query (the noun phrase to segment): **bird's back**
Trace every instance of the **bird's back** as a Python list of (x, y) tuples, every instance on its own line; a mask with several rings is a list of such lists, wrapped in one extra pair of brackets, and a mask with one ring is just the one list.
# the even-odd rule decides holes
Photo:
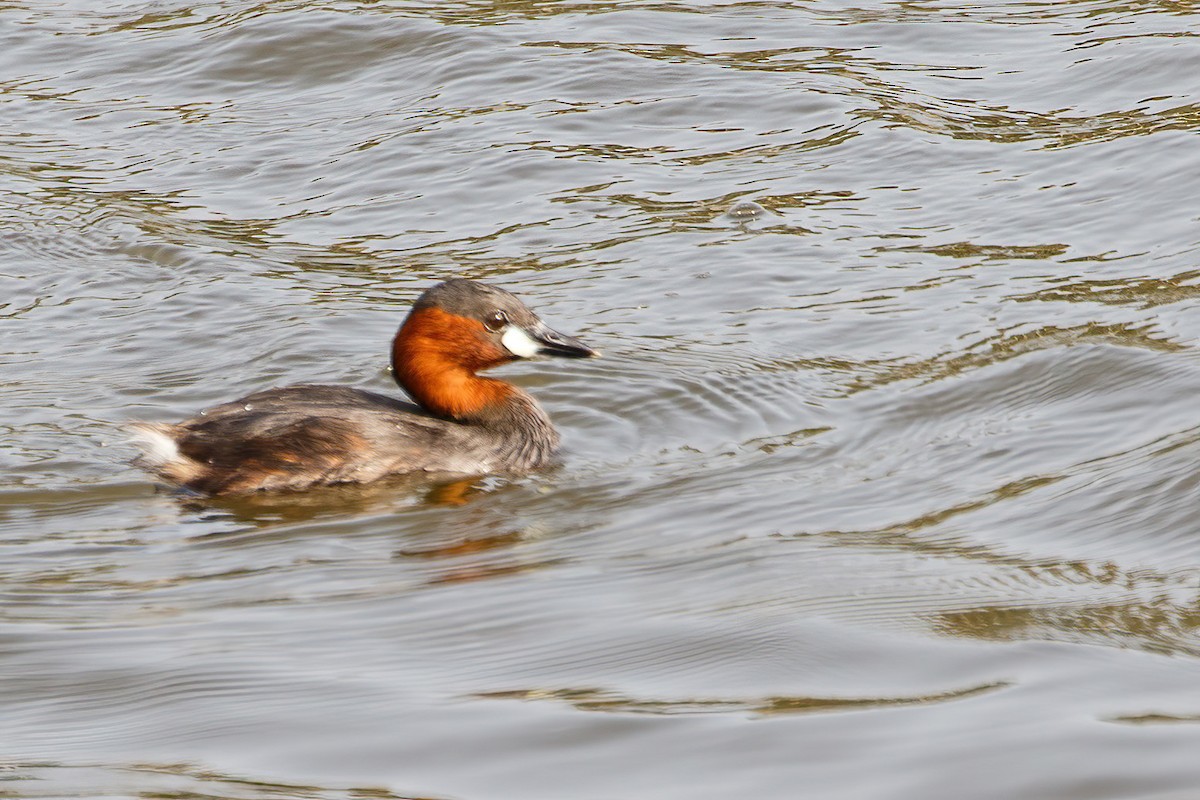
[(505, 468), (522, 469), (538, 466), (558, 439), (534, 447), (534, 459), (513, 460), (511, 442), (497, 432), (432, 416), (417, 405), (372, 392), (343, 386), (300, 385), (262, 391), (208, 410), (177, 424), (137, 423), (133, 426), (143, 450), (140, 465), (175, 483), (206, 494), (234, 494), (260, 490), (297, 489), (320, 484), (365, 483), (393, 474), (428, 472), (475, 474)]

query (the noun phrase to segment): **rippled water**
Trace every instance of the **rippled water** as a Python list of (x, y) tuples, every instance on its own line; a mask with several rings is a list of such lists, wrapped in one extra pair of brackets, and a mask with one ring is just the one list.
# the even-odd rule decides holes
[[(723, 2), (242, 2), (11, 0), (0, 4), (0, 469), (0, 797), (451, 798), (1186, 798), (1200, 785), (1200, 407), (1200, 215), (1195, 198), (1200, 148), (1200, 4), (1193, 2)], [(528, 479), (377, 486), (209, 503), (178, 499), (129, 466), (120, 422), (172, 418), (269, 385), (318, 380), (388, 390), (387, 340), (422, 288), (455, 274), (487, 279), (519, 293), (554, 324), (605, 350), (604, 360), (506, 367), (545, 403), (567, 439), (563, 467)]]

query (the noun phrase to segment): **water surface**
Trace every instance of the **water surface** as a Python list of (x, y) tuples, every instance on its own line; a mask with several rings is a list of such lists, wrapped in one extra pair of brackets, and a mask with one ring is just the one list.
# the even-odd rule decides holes
[[(1200, 153), (1200, 7), (1191, 2), (631, 2), (9, 2), (0, 14), (0, 797), (623, 798), (1186, 798), (1200, 782), (1200, 473), (1200, 271), (1195, 169)], [(555, 325), (604, 350), (601, 361), (516, 364), (501, 373), (539, 396), (565, 435), (563, 466), (535, 476), (434, 486), (406, 483), (207, 503), (175, 497), (132, 468), (118, 425), (133, 419), (169, 420), (270, 385), (322, 380), (388, 391), (387, 340), (420, 290), (451, 275), (485, 279), (518, 293)]]

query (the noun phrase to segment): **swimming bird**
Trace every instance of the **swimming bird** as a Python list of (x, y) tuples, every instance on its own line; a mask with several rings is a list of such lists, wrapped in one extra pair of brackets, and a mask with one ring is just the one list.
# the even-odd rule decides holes
[(304, 384), (264, 390), (218, 406), (178, 423), (135, 422), (129, 425), (142, 452), (134, 463), (168, 482), (206, 495), (233, 495), (272, 490), (297, 490), (320, 485), (370, 482), (392, 475), (420, 473), (467, 475), (527, 472), (549, 464), (560, 439), (547, 414), (530, 394), (509, 383), (476, 373), (512, 361), (536, 356), (593, 357), (600, 353), (570, 336), (552, 330), (514, 295), (498, 287), (465, 279), (451, 279), (428, 289), (419, 297), (393, 339), (392, 354), (393, 378), (416, 403), (348, 386)]

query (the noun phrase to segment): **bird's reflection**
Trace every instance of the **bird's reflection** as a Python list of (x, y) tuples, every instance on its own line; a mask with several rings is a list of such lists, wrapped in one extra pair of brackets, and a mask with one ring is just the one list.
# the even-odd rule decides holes
[(326, 487), (293, 493), (268, 493), (216, 498), (176, 495), (181, 508), (198, 520), (234, 521), (235, 527), (195, 537), (207, 543), (242, 542), (248, 537), (265, 544), (264, 536), (275, 540), (335, 533), (339, 537), (354, 537), (358, 531), (370, 529), (372, 537), (379, 535), (381, 528), (400, 543), (391, 553), (394, 561), (411, 565), (426, 585), (476, 581), (547, 567), (561, 560), (532, 545), (547, 535), (539, 524), (526, 520), (522, 511), (526, 492), (536, 489), (526, 484), (493, 476), (448, 479), (434, 482), (403, 478), (364, 485)]
[(175, 498), (184, 512), (211, 517), (216, 514), (259, 529), (329, 518), (348, 518), (397, 512), (407, 508), (464, 506), (477, 496), (496, 490), (503, 485), (494, 479), (476, 476), (443, 480), (434, 482), (401, 476), (368, 484), (338, 485), (293, 492), (267, 492), (225, 497), (209, 497), (177, 492)]

